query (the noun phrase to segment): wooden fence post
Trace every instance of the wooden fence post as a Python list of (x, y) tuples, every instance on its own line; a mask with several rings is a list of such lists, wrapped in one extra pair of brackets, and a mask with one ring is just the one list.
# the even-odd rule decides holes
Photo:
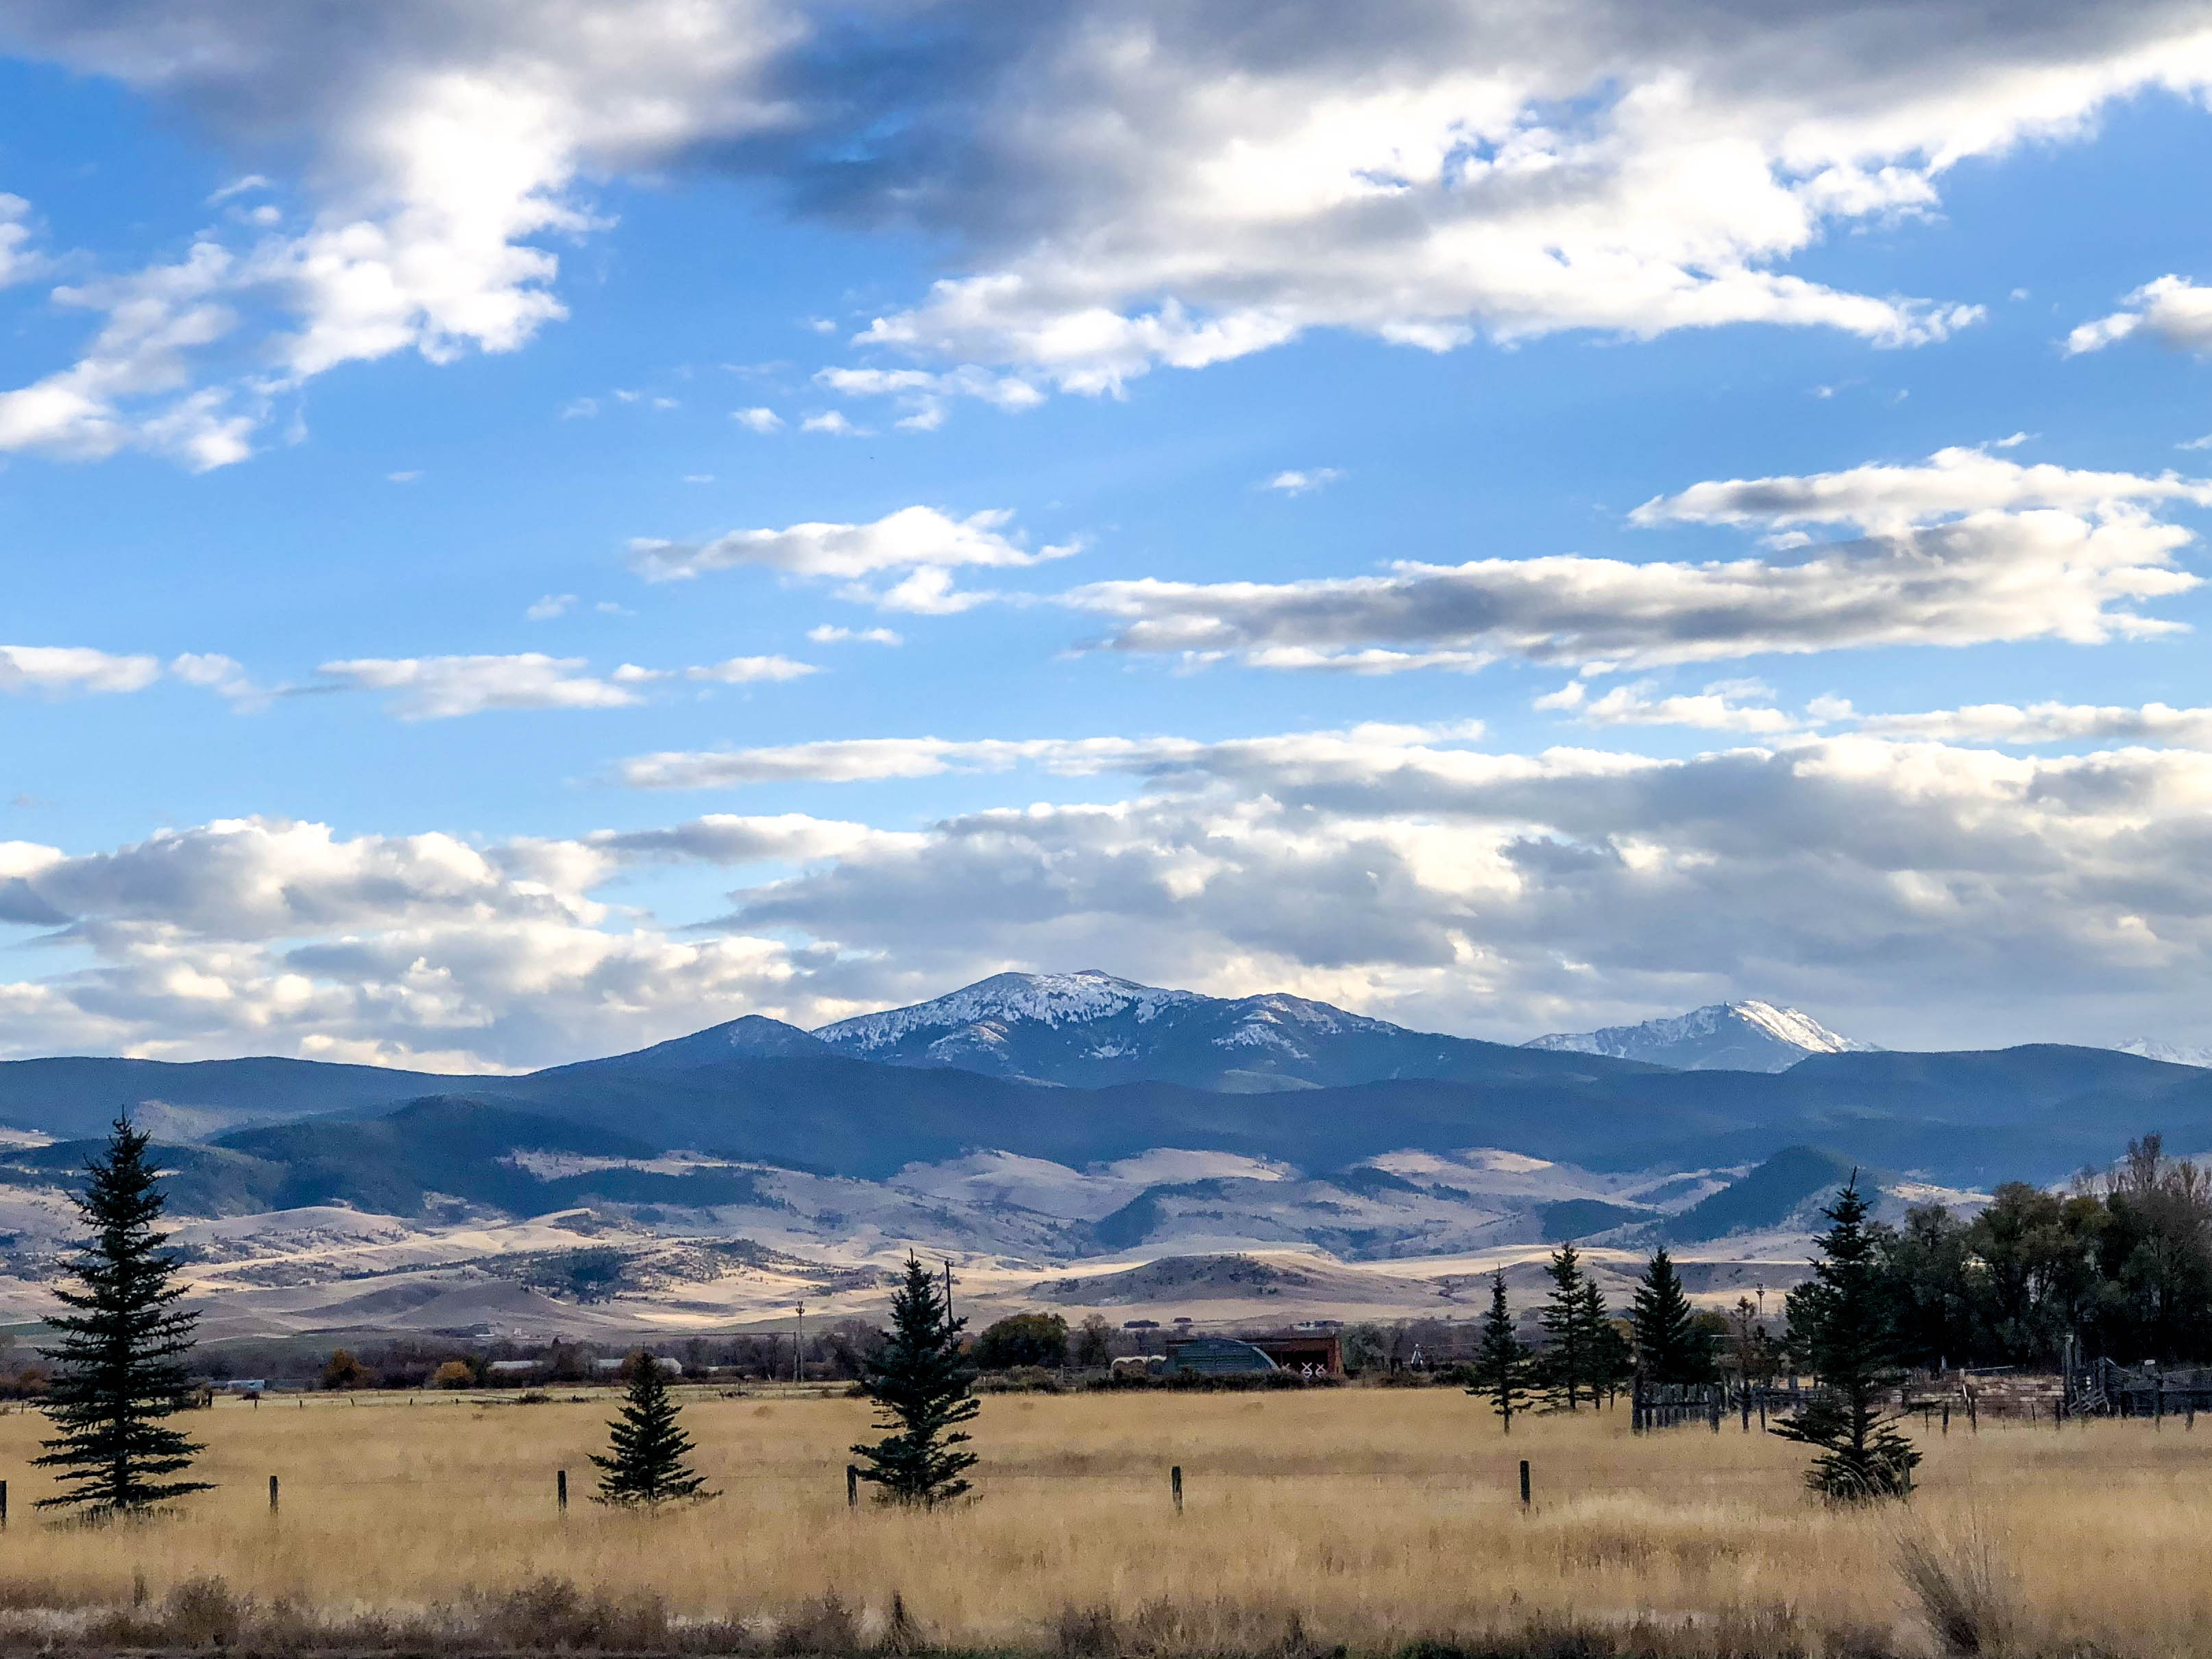
[(559, 1512), (564, 1515), (568, 1506), (568, 1488), (567, 1470), (556, 1470), (556, 1506)]
[(279, 1478), (275, 1474), (270, 1474), (268, 1480), (269, 1508), (270, 1513), (275, 1516), (279, 1510)]
[(1525, 1513), (1531, 1507), (1531, 1492), (1530, 1465), (1528, 1460), (1523, 1459), (1519, 1461), (1519, 1488), (1521, 1506)]
[(7, 1524), (8, 1495), (6, 1480), (0, 1480), (0, 1531), (4, 1531)]
[(1182, 1473), (1182, 1466), (1171, 1466), (1170, 1476), (1171, 1495), (1176, 1513), (1179, 1516), (1183, 1512), (1184, 1502)]
[(856, 1466), (848, 1464), (846, 1468), (846, 1480), (848, 1510), (858, 1508), (859, 1472)]

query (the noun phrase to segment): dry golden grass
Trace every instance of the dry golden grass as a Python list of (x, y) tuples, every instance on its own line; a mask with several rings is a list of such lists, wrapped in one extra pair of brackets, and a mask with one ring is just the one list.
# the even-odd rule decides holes
[[(1668, 1650), (1936, 1650), (1899, 1566), (1912, 1537), (1954, 1554), (1979, 1537), (2012, 1609), (2018, 1650), (2195, 1655), (2212, 1629), (2212, 1437), (2142, 1423), (1997, 1426), (1923, 1439), (1923, 1487), (1909, 1510), (1830, 1510), (1803, 1493), (1801, 1449), (1761, 1434), (1686, 1429), (1632, 1437), (1625, 1413), (1521, 1419), (1509, 1440), (1480, 1404), (1455, 1390), (1338, 1390), (1251, 1395), (1149, 1392), (989, 1398), (978, 1427), (978, 1500), (937, 1515), (845, 1508), (846, 1446), (868, 1429), (866, 1407), (847, 1399), (686, 1399), (684, 1416), (720, 1501), (652, 1516), (583, 1502), (611, 1400), (539, 1405), (337, 1396), (221, 1407), (184, 1420), (208, 1443), (204, 1473), (222, 1486), (150, 1524), (87, 1531), (31, 1513), (46, 1483), (27, 1467), (45, 1420), (21, 1412), (0, 1417), (0, 1474), (10, 1478), (14, 1522), (0, 1546), (0, 1602), (20, 1607), (130, 1603), (137, 1577), (151, 1602), (198, 1575), (222, 1575), (235, 1590), (325, 1611), (428, 1609), (553, 1575), (613, 1595), (657, 1595), (677, 1617), (770, 1622), (831, 1590), (878, 1620), (896, 1591), (936, 1643), (1109, 1650), (1151, 1624), (1171, 1648), (1278, 1649), (1292, 1613), (1312, 1641), (1373, 1652), (1425, 1636), (1472, 1642), (1533, 1630), (1664, 1631)], [(1515, 1462), (1534, 1465), (1534, 1511), (1519, 1512)], [(1188, 1510), (1178, 1521), (1169, 1502), (1169, 1466), (1184, 1467)], [(574, 1502), (564, 1519), (554, 1508), (554, 1470), (568, 1469)], [(282, 1514), (267, 1511), (270, 1474), (283, 1479)]]

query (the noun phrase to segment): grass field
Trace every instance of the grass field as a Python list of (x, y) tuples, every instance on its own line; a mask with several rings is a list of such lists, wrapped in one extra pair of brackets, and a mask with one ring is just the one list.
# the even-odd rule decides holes
[[(222, 1484), (171, 1517), (119, 1528), (73, 1528), (31, 1512), (46, 1485), (27, 1465), (45, 1421), (20, 1411), (0, 1417), (0, 1475), (10, 1480), (12, 1522), (0, 1549), (0, 1617), (18, 1640), (86, 1632), (126, 1645), (131, 1631), (96, 1622), (105, 1609), (191, 1610), (191, 1581), (218, 1575), (265, 1619), (353, 1623), (349, 1643), (374, 1645), (380, 1629), (510, 1628), (511, 1645), (535, 1645), (528, 1624), (497, 1626), (496, 1609), (564, 1603), (559, 1579), (645, 1620), (605, 1637), (615, 1646), (655, 1645), (665, 1609), (672, 1643), (817, 1648), (878, 1640), (895, 1593), (930, 1643), (1066, 1653), (1385, 1651), (1423, 1638), (1527, 1652), (1577, 1632), (1589, 1652), (1927, 1652), (1940, 1650), (1899, 1569), (1901, 1553), (1929, 1547), (1980, 1613), (1984, 1644), (2026, 1653), (2197, 1654), (2212, 1629), (2212, 1437), (2141, 1423), (1984, 1427), (1926, 1439), (1922, 1490), (1908, 1510), (1827, 1510), (1802, 1492), (1800, 1449), (1767, 1436), (1693, 1428), (1632, 1437), (1626, 1413), (1521, 1419), (1509, 1441), (1477, 1402), (1454, 1390), (1340, 1390), (1253, 1395), (1146, 1392), (988, 1399), (977, 1431), (979, 1498), (948, 1513), (848, 1512), (842, 1471), (867, 1409), (847, 1399), (688, 1398), (684, 1415), (720, 1500), (653, 1516), (611, 1511), (584, 1501), (611, 1398), (539, 1405), (360, 1395), (222, 1406), (184, 1419), (208, 1444), (204, 1473)], [(1519, 1511), (1516, 1460), (1533, 1463), (1534, 1511)], [(566, 1518), (554, 1506), (554, 1473), (566, 1467), (573, 1490)], [(1174, 1514), (1167, 1471), (1184, 1467), (1187, 1510)], [(860, 1617), (856, 1632), (820, 1600), (831, 1594)], [(282, 1512), (267, 1508), (270, 1474), (282, 1478)], [(1975, 1589), (1974, 1549), (1995, 1583)]]

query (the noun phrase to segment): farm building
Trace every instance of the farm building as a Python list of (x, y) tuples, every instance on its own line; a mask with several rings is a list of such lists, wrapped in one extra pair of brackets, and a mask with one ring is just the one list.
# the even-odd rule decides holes
[(1169, 1375), (1187, 1374), (1221, 1376), (1274, 1371), (1279, 1365), (1261, 1347), (1251, 1342), (1224, 1337), (1200, 1336), (1169, 1339), (1166, 1369)]

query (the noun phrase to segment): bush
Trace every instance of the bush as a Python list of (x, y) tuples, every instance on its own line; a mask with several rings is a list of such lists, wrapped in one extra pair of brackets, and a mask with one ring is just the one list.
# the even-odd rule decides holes
[(475, 1381), (475, 1370), (463, 1359), (450, 1359), (441, 1364), (429, 1379), (431, 1387), (449, 1389), (465, 1389), (472, 1386)]
[(986, 1328), (976, 1340), (970, 1358), (981, 1370), (1005, 1370), (1024, 1366), (1061, 1367), (1066, 1364), (1069, 1331), (1066, 1320), (1056, 1314), (1020, 1314), (1000, 1320)]
[(377, 1381), (375, 1373), (359, 1362), (349, 1350), (341, 1348), (335, 1351), (322, 1373), (321, 1386), (325, 1390), (346, 1390), (374, 1387)]

